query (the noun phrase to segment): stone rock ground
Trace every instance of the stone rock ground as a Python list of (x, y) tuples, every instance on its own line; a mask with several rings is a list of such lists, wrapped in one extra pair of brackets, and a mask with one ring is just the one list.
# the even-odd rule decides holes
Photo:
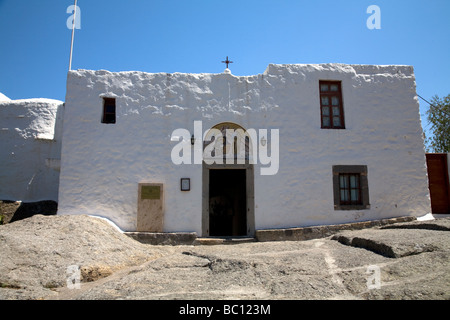
[(0, 226), (0, 299), (41, 299), (57, 295), (54, 289), (67, 285), (68, 271), (69, 266), (79, 266), (82, 282), (89, 282), (110, 275), (117, 270), (142, 263), (158, 257), (157, 249), (152, 250), (118, 232), (104, 220), (86, 216), (52, 216), (36, 215), (25, 219)]
[(0, 200), (0, 214), (2, 217), (2, 224), (13, 222), (20, 220), (25, 219), (37, 214), (48, 215), (56, 215), (58, 206), (57, 202), (49, 200), (40, 201), (36, 202), (31, 202), (27, 203), (19, 201), (14, 201)]
[[(227, 245), (201, 246), (158, 246), (141, 244), (122, 234), (102, 220), (86, 216), (36, 216), (0, 227), (0, 299), (160, 299), (164, 300), (181, 299), (421, 299), (450, 299), (450, 245), (449, 219), (440, 219), (429, 222), (414, 222), (394, 225), (389, 227), (342, 232), (332, 237), (305, 241), (258, 242)], [(82, 267), (80, 289), (70, 289), (67, 285), (67, 268), (70, 264)], [(379, 288), (372, 288), (375, 267), (379, 272)]]

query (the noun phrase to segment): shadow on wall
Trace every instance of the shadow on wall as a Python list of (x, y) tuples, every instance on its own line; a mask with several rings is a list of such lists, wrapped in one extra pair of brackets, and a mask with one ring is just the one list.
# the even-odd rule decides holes
[(13, 201), (2, 200), (4, 201), (0, 201), (0, 214), (2, 217), (2, 224), (10, 223), (31, 217), (38, 214), (47, 215), (56, 215), (58, 206), (57, 202), (50, 200), (26, 203)]

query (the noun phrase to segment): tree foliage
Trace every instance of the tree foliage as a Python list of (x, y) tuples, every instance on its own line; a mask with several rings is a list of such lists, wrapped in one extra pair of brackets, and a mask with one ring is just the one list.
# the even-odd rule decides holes
[(430, 130), (433, 135), (427, 139), (427, 143), (429, 147), (427, 151), (430, 151), (438, 153), (450, 153), (450, 94), (445, 97), (440, 98), (436, 95), (431, 99), (431, 103), (429, 109), (426, 114), (427, 114), (427, 119), (430, 125), (431, 125)]

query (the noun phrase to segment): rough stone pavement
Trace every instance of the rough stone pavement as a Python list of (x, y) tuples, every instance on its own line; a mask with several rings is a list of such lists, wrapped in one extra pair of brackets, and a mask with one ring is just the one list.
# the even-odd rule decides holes
[[(450, 300), (450, 219), (440, 219), (421, 222), (417, 221), (355, 231), (345, 231), (330, 237), (305, 241), (279, 241), (207, 246), (182, 245), (178, 246), (158, 246), (141, 244), (119, 233), (105, 223), (97, 223), (90, 217), (77, 218), (77, 228), (67, 235), (67, 220), (73, 225), (75, 221), (58, 216), (48, 217), (26, 218), (27, 225), (20, 225), (20, 221), (10, 224), (8, 230), (0, 226), (0, 250), (8, 254), (0, 260), (0, 298), (5, 299), (211, 299), (444, 299)], [(81, 264), (83, 278), (79, 289), (69, 289), (66, 283), (68, 264)], [(20, 255), (30, 255), (29, 259), (19, 259), (13, 250), (6, 250), (5, 245), (19, 247)], [(48, 232), (53, 232), (51, 239), (45, 238), (39, 228), (44, 223)], [(52, 265), (48, 273), (37, 269), (44, 264)], [(11, 236), (20, 229), (23, 240)], [(34, 255), (39, 255), (41, 263), (33, 265)], [(46, 249), (50, 244), (46, 241), (52, 241), (52, 250)], [(33, 243), (32, 248), (27, 248), (24, 243)], [(55, 241), (59, 236), (67, 241)], [(78, 257), (78, 262), (71, 261), (72, 257)], [(61, 233), (66, 229), (66, 239)]]

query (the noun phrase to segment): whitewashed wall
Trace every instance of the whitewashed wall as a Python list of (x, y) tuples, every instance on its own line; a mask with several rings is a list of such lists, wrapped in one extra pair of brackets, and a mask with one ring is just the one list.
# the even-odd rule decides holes
[[(61, 166), (59, 205), (59, 214), (92, 214), (108, 217), (124, 230), (136, 230), (137, 190), (139, 182), (161, 182), (165, 184), (166, 193), (164, 230), (168, 232), (181, 231), (194, 231), (201, 234), (202, 208), (202, 165), (173, 165), (170, 154), (175, 143), (170, 138), (173, 129), (184, 128), (194, 132), (193, 121), (202, 120), (204, 131), (221, 122), (234, 122), (245, 128), (280, 130), (280, 166), (277, 175), (260, 176), (260, 164), (255, 165), (255, 229), (333, 224), (410, 215), (422, 215), (430, 212), (430, 206), (423, 139), (413, 69), (409, 66), (374, 66), (331, 64), (311, 65), (272, 65), (262, 74), (251, 76), (235, 76), (231, 74), (202, 74), (119, 72), (79, 70), (69, 72), (68, 77)], [(370, 200), (370, 210), (335, 211), (333, 200), (332, 165), (367, 165)], [(341, 80), (346, 130), (321, 129), (319, 93), (319, 80)], [(117, 124), (101, 124), (102, 97), (117, 97)], [(181, 177), (191, 177), (191, 192), (180, 192), (179, 185)]]
[(11, 200), (28, 202), (44, 200), (58, 201), (59, 173), (61, 146), (63, 111), (63, 102), (49, 99), (35, 99), (11, 100), (3, 99), (0, 104), (0, 200)]

